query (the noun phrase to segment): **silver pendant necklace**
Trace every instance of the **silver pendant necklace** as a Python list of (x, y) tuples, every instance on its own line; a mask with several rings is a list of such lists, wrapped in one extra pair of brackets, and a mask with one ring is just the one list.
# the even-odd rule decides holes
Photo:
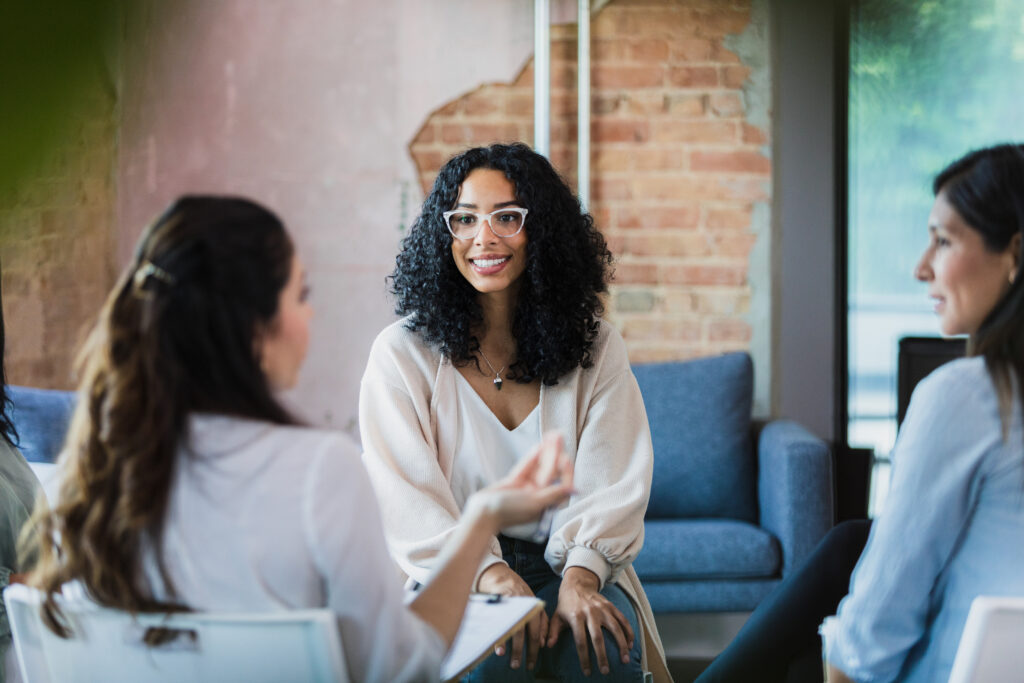
[(489, 368), (495, 375), (493, 382), (494, 386), (499, 391), (501, 390), (503, 382), (500, 375), (505, 369), (505, 366), (502, 366), (501, 370), (495, 371), (492, 365), (480, 349), (478, 349), (478, 352)]

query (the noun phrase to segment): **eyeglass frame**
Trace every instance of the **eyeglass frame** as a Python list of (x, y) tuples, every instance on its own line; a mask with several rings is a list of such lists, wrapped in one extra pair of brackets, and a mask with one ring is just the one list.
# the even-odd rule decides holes
[[(528, 209), (521, 207), (503, 207), (486, 214), (476, 212), (467, 210), (451, 210), (442, 213), (443, 221), (453, 238), (463, 240), (470, 240), (475, 239), (479, 235), (485, 220), (493, 235), (503, 239), (512, 237), (520, 233), (525, 225), (525, 219), (528, 214)], [(494, 215), (505, 211), (512, 211), (520, 214), (522, 222), (516, 232), (505, 235), (501, 234), (494, 231), (491, 219)], [(476, 232), (472, 236), (462, 237), (456, 235), (450, 224), (450, 217), (456, 214), (473, 214), (479, 221), (479, 225)]]

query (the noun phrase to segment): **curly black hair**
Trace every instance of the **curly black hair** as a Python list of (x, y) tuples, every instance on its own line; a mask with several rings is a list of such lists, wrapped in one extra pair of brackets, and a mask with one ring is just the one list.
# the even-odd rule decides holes
[(592, 366), (591, 349), (603, 308), (599, 294), (606, 291), (613, 258), (591, 216), (583, 211), (575, 195), (546, 158), (521, 143), (472, 148), (452, 158), (442, 168), (397, 256), (395, 272), (389, 277), (398, 315), (411, 315), (407, 327), (459, 366), (478, 362), (475, 355), (480, 343), (473, 332), (484, 321), (476, 290), (457, 269), (451, 248), (453, 238), (446, 227), (441, 213), (454, 207), (463, 181), (472, 170), (483, 168), (501, 171), (514, 184), (517, 202), (530, 211), (523, 227), (528, 235), (526, 265), (520, 284), (512, 330), (517, 342), (517, 356), (507, 377), (526, 384), (539, 377), (545, 385), (556, 385), (558, 378), (578, 367)]

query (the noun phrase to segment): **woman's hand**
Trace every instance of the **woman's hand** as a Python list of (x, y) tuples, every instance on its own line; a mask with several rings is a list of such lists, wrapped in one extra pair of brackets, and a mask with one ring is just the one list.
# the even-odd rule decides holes
[[(548, 629), (548, 618), (545, 610), (540, 610), (539, 614), (527, 623), (525, 630), (520, 629), (513, 635), (510, 659), (510, 668), (517, 669), (525, 658), (527, 669), (532, 670), (535, 666), (539, 651)], [(507, 596), (520, 596), (531, 597), (535, 595), (524, 580), (505, 564), (497, 563), (487, 568), (479, 578), (478, 586), (481, 592), (499, 594)], [(508, 643), (499, 643), (495, 648), (495, 654), (499, 656), (503, 655)], [(527, 648), (524, 654), (524, 640)]]
[(511, 472), (498, 482), (475, 493), (467, 500), (466, 509), (490, 517), (495, 525), (495, 534), (502, 528), (532, 521), (540, 517), (545, 509), (559, 504), (572, 494), (573, 465), (564, 453), (562, 437), (556, 433), (545, 434), (540, 443), (529, 456), (523, 458)]
[(584, 675), (590, 676), (590, 658), (587, 643), (588, 634), (593, 644), (599, 668), (604, 675), (610, 671), (601, 628), (607, 629), (617, 643), (623, 663), (629, 663), (629, 654), (634, 642), (634, 634), (626, 617), (599, 592), (599, 579), (593, 572), (581, 567), (570, 567), (564, 573), (559, 592), (557, 608), (550, 622), (547, 646), (551, 647), (556, 643), (561, 632), (567, 626), (571, 629)]

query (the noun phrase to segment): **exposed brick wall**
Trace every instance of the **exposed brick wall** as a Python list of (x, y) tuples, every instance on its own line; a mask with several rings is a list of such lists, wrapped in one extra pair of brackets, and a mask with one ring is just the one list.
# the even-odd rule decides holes
[(0, 263), (6, 338), (6, 370), (9, 383), (51, 388), (73, 388), (72, 372), (74, 357), (83, 334), (99, 310), (115, 278), (113, 262), (114, 204), (113, 172), (116, 161), (116, 99), (110, 88), (97, 88), (82, 108), (66, 112), (74, 121), (66, 128), (70, 133), (23, 178), (16, 189), (0, 195)]
[[(765, 153), (769, 132), (750, 123), (745, 85), (752, 69), (725, 46), (727, 37), (744, 32), (751, 20), (750, 0), (614, 0), (592, 19), (592, 180), (590, 209), (618, 259), (607, 316), (624, 334), (633, 362), (680, 359), (749, 347), (753, 332), (743, 316), (751, 309), (750, 254), (757, 236), (753, 228), (754, 205), (770, 200), (771, 161)], [(531, 61), (511, 83), (487, 84), (432, 113), (409, 146), (426, 193), (444, 159), (470, 146), (513, 140), (532, 141), (533, 74)], [(576, 26), (552, 27), (551, 162), (575, 186), (576, 122)]]

